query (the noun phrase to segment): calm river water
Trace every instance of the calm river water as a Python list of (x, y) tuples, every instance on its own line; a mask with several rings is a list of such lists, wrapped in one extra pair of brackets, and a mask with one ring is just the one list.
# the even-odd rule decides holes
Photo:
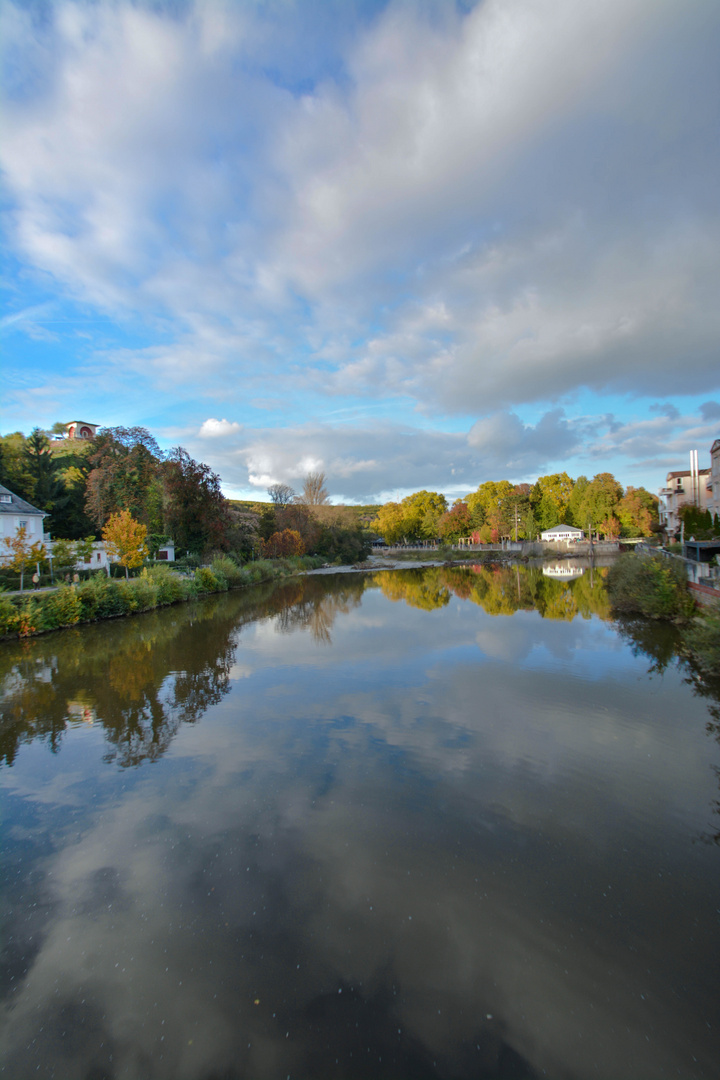
[(311, 577), (0, 648), (2, 845), (0, 1077), (87, 1080), (322, 1080), (326, 1078), (531, 1078), (632, 1080), (720, 1076), (720, 856), (718, 702), (675, 658), (672, 631), (640, 625), (619, 628), (610, 622), (600, 571), (564, 581), (538, 570), (475, 568)]

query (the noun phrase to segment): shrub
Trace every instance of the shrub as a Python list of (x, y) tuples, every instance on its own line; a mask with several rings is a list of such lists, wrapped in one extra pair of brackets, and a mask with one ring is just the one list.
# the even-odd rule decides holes
[(81, 599), (74, 585), (61, 585), (56, 592), (49, 595), (44, 599), (43, 612), (45, 628), (50, 629), (58, 627), (74, 625), (81, 619), (83, 612), (83, 607)]
[(90, 621), (113, 617), (124, 613), (126, 609), (123, 596), (119, 591), (117, 583), (108, 579), (103, 574), (98, 574), (76, 588), (82, 604), (82, 621)]
[(645, 556), (629, 553), (620, 556), (610, 568), (606, 580), (608, 594), (615, 614), (639, 614), (650, 618), (683, 621), (690, 617), (694, 609), (694, 602), (689, 592), (685, 571), (683, 565), (665, 557)]
[(204, 567), (200, 567), (195, 572), (195, 581), (200, 592), (217, 592), (222, 591), (228, 587), (225, 582), (221, 583), (210, 568)]
[(7, 597), (0, 595), (0, 635), (4, 636), (17, 633), (18, 625), (18, 610), (15, 604)]
[(144, 574), (130, 582), (126, 582), (125, 586), (128, 590), (132, 598), (133, 607), (129, 610), (142, 611), (146, 611), (157, 607), (157, 587), (154, 581), (145, 574)]
[(153, 584), (156, 591), (156, 606), (162, 606), (170, 605), (183, 599), (186, 595), (183, 582), (165, 565), (159, 564), (143, 572), (143, 577), (147, 577)]
[(218, 579), (225, 582), (227, 587), (234, 587), (244, 583), (245, 579), (242, 570), (231, 557), (224, 555), (214, 557), (211, 566), (212, 572)]

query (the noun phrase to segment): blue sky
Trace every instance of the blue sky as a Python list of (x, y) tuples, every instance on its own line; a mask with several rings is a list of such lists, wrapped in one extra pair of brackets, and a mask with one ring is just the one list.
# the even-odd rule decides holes
[(278, 480), (299, 487), (306, 471), (323, 469), (336, 501), (379, 501), (425, 487), (461, 495), (490, 478), (526, 481), (565, 468), (574, 476), (610, 470), (624, 483), (659, 488), (668, 469), (688, 467), (688, 450), (698, 448), (702, 467), (720, 430), (720, 151), (720, 6), (710, 0), (485, 0), (479, 3), (318, 0), (16, 3), (0, 0), (3, 96), (0, 193), (3, 386), (1, 432), (79, 419), (106, 425), (146, 425), (166, 448), (180, 443), (219, 472), (227, 495), (252, 498)]

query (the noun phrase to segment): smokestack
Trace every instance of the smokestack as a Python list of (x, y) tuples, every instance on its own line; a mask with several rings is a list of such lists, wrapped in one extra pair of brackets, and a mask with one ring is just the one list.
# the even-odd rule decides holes
[(698, 454), (697, 450), (690, 450), (690, 463), (691, 483), (692, 499), (695, 506), (699, 508), (699, 481), (698, 458)]

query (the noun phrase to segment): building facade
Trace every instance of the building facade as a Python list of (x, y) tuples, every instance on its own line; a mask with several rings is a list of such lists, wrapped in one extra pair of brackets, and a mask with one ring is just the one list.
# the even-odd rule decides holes
[(564, 524), (560, 524), (552, 528), (541, 533), (541, 540), (547, 542), (564, 542), (579, 541), (584, 539), (584, 531), (578, 528)]
[(680, 534), (681, 524), (679, 513), (680, 508), (686, 505), (695, 505), (703, 511), (711, 508), (712, 495), (711, 470), (707, 469), (672, 471), (667, 474), (665, 487), (660, 488), (659, 519), (669, 537)]
[(0, 484), (0, 560), (7, 554), (7, 547), (2, 541), (16, 536), (19, 528), (24, 527), (30, 544), (44, 541), (43, 521), (47, 514), (41, 511), (16, 495), (4, 486)]
[(79, 421), (74, 421), (65, 425), (66, 437), (70, 439), (89, 440), (94, 438), (97, 431), (98, 425)]
[(720, 517), (720, 439), (716, 439), (713, 444), (710, 451), (711, 463), (710, 467), (711, 479), (711, 502), (710, 509), (714, 516)]

